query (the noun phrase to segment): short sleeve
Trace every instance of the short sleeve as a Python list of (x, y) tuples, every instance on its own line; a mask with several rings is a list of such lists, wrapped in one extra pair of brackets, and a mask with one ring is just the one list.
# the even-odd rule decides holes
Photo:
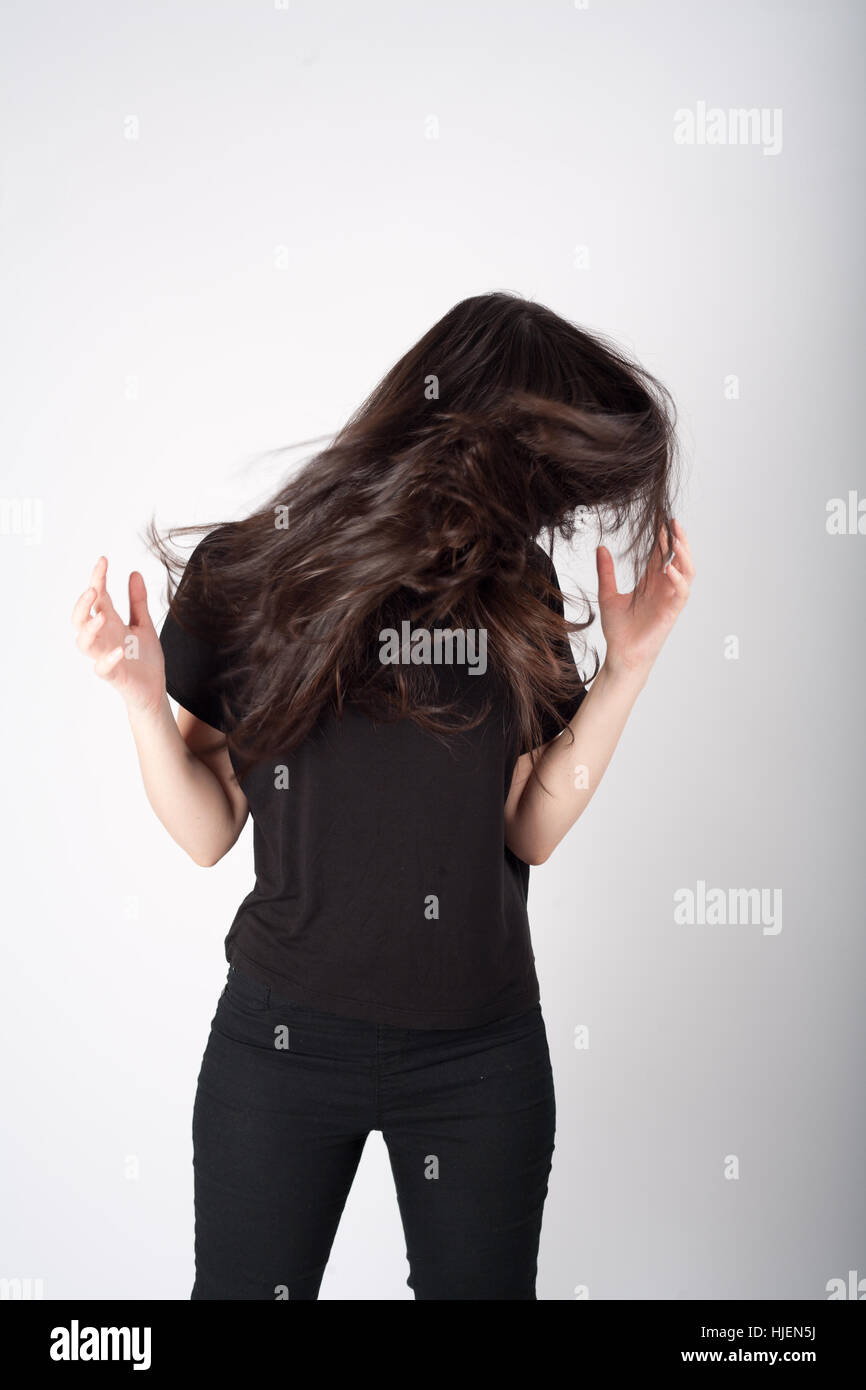
[[(166, 688), (169, 695), (198, 719), (221, 732), (226, 732), (227, 723), (223, 714), (221, 698), (223, 659), (218, 646), (182, 626), (169, 609), (159, 635), (164, 657)], [(206, 537), (191, 554), (178, 585), (178, 594), (198, 578)]]
[[(549, 711), (542, 709), (538, 710), (541, 727), (541, 742), (546, 743), (556, 738), (577, 711), (587, 693), (584, 687), (567, 700), (558, 702), (556, 707), (558, 717)], [(553, 562), (546, 552), (541, 551), (543, 558), (543, 567), (545, 575), (556, 588), (560, 588), (559, 578)], [(560, 651), (562, 661), (577, 671), (573, 650), (570, 642), (567, 637), (563, 639)], [(561, 599), (551, 595), (548, 600), (549, 604), (560, 616), (564, 616), (564, 606)]]

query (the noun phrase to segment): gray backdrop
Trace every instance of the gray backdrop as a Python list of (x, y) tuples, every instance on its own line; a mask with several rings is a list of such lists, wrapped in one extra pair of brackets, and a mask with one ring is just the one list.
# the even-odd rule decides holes
[[(688, 469), (680, 508), (699, 567), (693, 598), (642, 696), (599, 795), (549, 863), (532, 874), (530, 909), (559, 1099), (557, 1149), (541, 1253), (540, 1298), (826, 1298), (829, 1279), (866, 1276), (864, 1232), (861, 583), (866, 543), (856, 521), (865, 483), (862, 450), (862, 7), (856, 3), (516, 0), (442, 0), (435, 5), (169, 0), (149, 4), (46, 1), (5, 14), (2, 41), (2, 370), (6, 387), (0, 553), (6, 602), (4, 960), (0, 979), (3, 1067), (1, 1275), (48, 1297), (188, 1298), (192, 1275), (191, 1108), (198, 1066), (224, 971), (222, 938), (251, 881), (251, 830), (215, 870), (197, 869), (169, 839), (146, 805), (121, 703), (74, 649), (68, 614), (100, 552), (119, 600), (131, 567), (144, 568), (158, 622), (164, 610), (161, 573), (139, 540), (151, 510), (161, 524), (224, 520), (262, 498), (297, 454), (256, 462), (256, 452), (334, 431), (390, 364), (456, 300), (485, 290), (512, 288), (624, 343), (674, 389)], [(409, 1298), (401, 1232), (383, 1142), (370, 1138), (323, 1286), (324, 1299)], [(565, 586), (592, 582), (591, 541), (555, 556)], [(687, 907), (703, 883), (711, 908)]]

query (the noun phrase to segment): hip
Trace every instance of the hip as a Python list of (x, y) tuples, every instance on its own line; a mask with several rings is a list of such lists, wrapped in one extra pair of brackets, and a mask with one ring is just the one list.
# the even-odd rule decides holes
[(215, 1012), (198, 1085), (230, 1104), (266, 1110), (328, 1110), (332, 1118), (367, 1128), (382, 1128), (386, 1117), (453, 1107), (455, 1113), (510, 1113), (541, 1108), (554, 1115), (554, 1090), (546, 1027), (539, 1002), (497, 1019), (465, 1028), (403, 1028), (339, 1015), (278, 997), (275, 990), (231, 966)]

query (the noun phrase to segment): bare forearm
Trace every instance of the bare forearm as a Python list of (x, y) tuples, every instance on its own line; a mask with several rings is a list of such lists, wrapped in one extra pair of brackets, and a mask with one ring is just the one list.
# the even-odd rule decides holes
[(168, 699), (165, 695), (157, 710), (144, 712), (128, 710), (129, 721), (135, 744), (147, 799), (159, 820), (178, 845), (200, 866), (209, 866), (217, 862), (237, 838), (237, 828), (231, 806), (219, 779), (187, 746), (176, 724)]
[(635, 702), (646, 681), (646, 674), (641, 671), (613, 668), (604, 663), (568, 728), (549, 745), (536, 764), (539, 778), (529, 777), (522, 792), (508, 837), (509, 848), (529, 863), (541, 863), (550, 855), (589, 804), (610, 762)]

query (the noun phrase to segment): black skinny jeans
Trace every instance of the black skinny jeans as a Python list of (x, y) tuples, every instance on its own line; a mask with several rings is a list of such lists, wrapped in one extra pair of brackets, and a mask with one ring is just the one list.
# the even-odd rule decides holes
[(315, 1300), (342, 1212), (369, 1131), (381, 1130), (388, 1149), (404, 1230), (414, 1299), (483, 1300), (534, 1300), (537, 1253), (554, 1143), (555, 1101), (546, 1034), (540, 1006), (507, 1019), (463, 1030), (410, 1030), (347, 1019), (278, 1000), (270, 989), (231, 968), (213, 1020), (200, 1072), (193, 1119), (196, 1265), (193, 1300)]

